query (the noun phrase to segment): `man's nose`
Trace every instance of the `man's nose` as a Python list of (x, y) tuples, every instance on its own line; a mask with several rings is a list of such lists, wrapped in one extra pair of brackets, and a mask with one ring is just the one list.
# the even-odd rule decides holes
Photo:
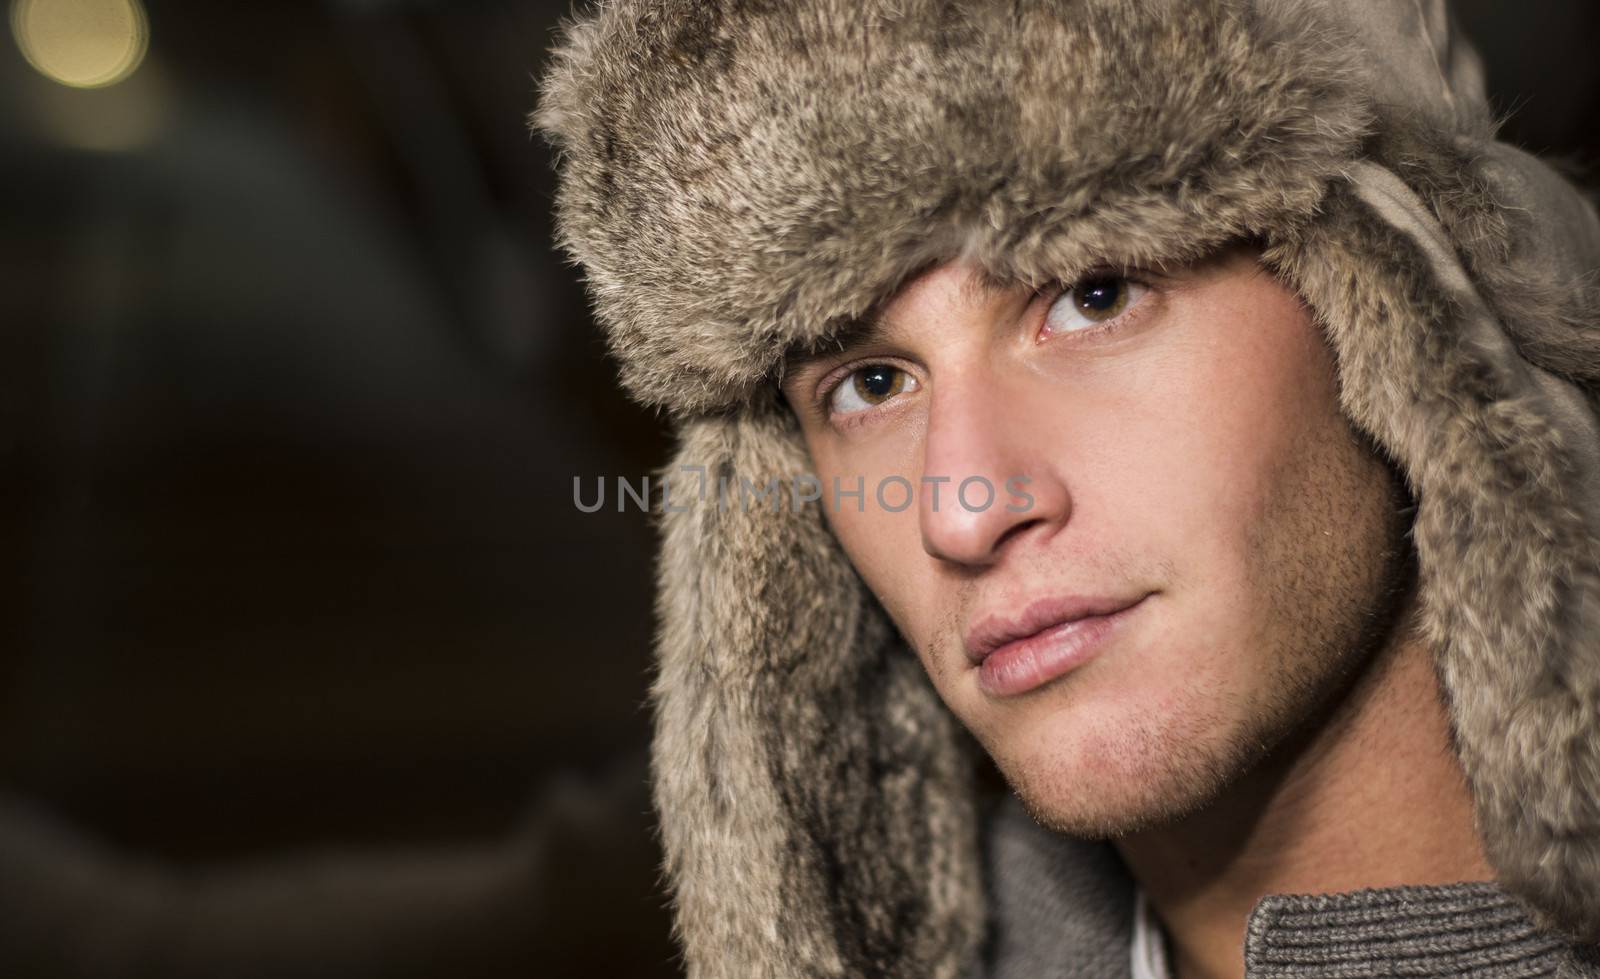
[(957, 564), (979, 567), (995, 563), (1012, 541), (1029, 533), (1049, 532), (1066, 519), (1071, 505), (1066, 490), (1051, 465), (1051, 445), (1040, 444), (1038, 418), (1031, 418), (1023, 400), (1008, 397), (1003, 385), (986, 373), (932, 390), (924, 439), (922, 484), (919, 488), (919, 517), (922, 543), (927, 554)]

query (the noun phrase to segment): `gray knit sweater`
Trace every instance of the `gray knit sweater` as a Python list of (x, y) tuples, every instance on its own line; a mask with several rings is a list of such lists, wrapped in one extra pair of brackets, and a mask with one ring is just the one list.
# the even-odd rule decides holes
[[(1413, 886), (1364, 890), (1328, 895), (1269, 895), (1258, 902), (1248, 920), (1244, 954), (1247, 979), (1302, 977), (1600, 977), (1600, 946), (1572, 946), (1534, 926), (1525, 906), (1494, 883), (1475, 882), (1441, 886)], [(992, 979), (1123, 979), (1129, 977), (1134, 883), (1111, 845), (1071, 840), (1040, 829), (1012, 799), (993, 816), (987, 842), (995, 922), (988, 952), (986, 975)]]

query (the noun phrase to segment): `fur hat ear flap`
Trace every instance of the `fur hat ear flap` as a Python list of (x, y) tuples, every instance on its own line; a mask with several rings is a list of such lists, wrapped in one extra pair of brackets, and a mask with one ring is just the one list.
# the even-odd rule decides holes
[(1465, 186), (1447, 191), (1436, 207), (1448, 207), (1452, 237), (1459, 242), (1480, 292), (1510, 332), (1523, 356), (1537, 365), (1582, 384), (1592, 400), (1600, 395), (1600, 217), (1592, 201), (1543, 161), (1515, 147), (1500, 142), (1464, 143), (1461, 149), (1467, 161), (1444, 174), (1459, 173)]
[(1600, 477), (1600, 431), (1592, 407), (1575, 384), (1527, 361), (1470, 280), (1438, 220), (1393, 172), (1364, 162), (1352, 167), (1352, 183), (1331, 195), (1326, 212), (1293, 246), (1275, 248), (1273, 257), (1319, 314), (1338, 357), (1343, 410), (1401, 464), (1419, 506), (1413, 534), (1421, 565), (1421, 622), (1449, 700), (1456, 745), (1475, 800), (1478, 829), (1503, 886), (1531, 904), (1543, 922), (1585, 942), (1600, 939)]
[[(690, 974), (700, 979), (809, 976), (958, 977), (972, 966), (985, 930), (971, 758), (955, 722), (830, 533), (821, 510), (833, 497), (797, 503), (794, 478), (810, 470), (804, 445), (789, 413), (756, 407), (738, 414), (699, 418), (683, 425), (663, 510), (663, 550), (658, 569), (660, 633), (653, 695), (657, 728), (652, 766), (666, 862)], [(744, 488), (771, 489), (765, 500)]]

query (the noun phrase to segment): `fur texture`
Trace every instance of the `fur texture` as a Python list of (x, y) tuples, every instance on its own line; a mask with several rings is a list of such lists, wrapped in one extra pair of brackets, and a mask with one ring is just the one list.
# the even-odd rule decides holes
[[(808, 472), (806, 452), (770, 381), (786, 350), (824, 344), (922, 266), (963, 253), (1004, 278), (1069, 280), (1094, 261), (1183, 262), (1241, 235), (1265, 240), (1269, 259), (1314, 310), (1339, 360), (1342, 408), (1404, 472), (1416, 499), (1423, 608), (1488, 852), (1505, 886), (1570, 936), (1600, 941), (1600, 442), (1593, 413), (1600, 374), (1600, 225), (1570, 187), (1533, 159), (1494, 142), (1474, 58), (1449, 32), (1442, 4), (1388, 0), (622, 0), (569, 26), (546, 80), (536, 120), (560, 149), (560, 241), (582, 267), (628, 388), (679, 421), (674, 496), (695, 495), (680, 466), (705, 466), (707, 481)], [(951, 977), (980, 970), (986, 910), (969, 743), (831, 536), (816, 506), (719, 510), (713, 498), (662, 514), (654, 783), (681, 941), (695, 979), (822, 976)]]
[(956, 977), (970, 966), (984, 922), (971, 770), (964, 737), (826, 529), (819, 508), (717, 507), (717, 481), (738, 475), (807, 472), (805, 449), (783, 415), (768, 409), (685, 424), (675, 464), (705, 467), (707, 503), (697, 504), (698, 478), (674, 468), (671, 505), (690, 509), (667, 514), (659, 578), (660, 650), (653, 771), (669, 877), (675, 888), (678, 927), (692, 975), (706, 977), (876, 976)]
[[(1600, 936), (1600, 605), (1600, 551), (1596, 545), (1594, 488), (1600, 485), (1600, 437), (1591, 414), (1574, 425), (1562, 424), (1563, 399), (1590, 413), (1575, 388), (1543, 385), (1463, 275), (1457, 283), (1438, 273), (1441, 257), (1389, 217), (1374, 221), (1372, 197), (1342, 187), (1328, 203), (1328, 215), (1297, 242), (1279, 244), (1271, 256), (1320, 316), (1340, 366), (1342, 410), (1402, 466), (1419, 507), (1412, 534), (1420, 565), (1422, 626), (1449, 697), (1455, 740), (1475, 798), (1479, 832), (1503, 883), (1533, 904), (1546, 924), (1593, 941)], [(1382, 170), (1377, 178), (1365, 174), (1357, 186), (1396, 195), (1380, 207), (1423, 206), (1397, 178)]]
[(570, 30), (547, 80), (537, 123), (556, 138), (563, 158), (558, 207), (560, 243), (581, 263), (626, 384), (638, 398), (687, 414), (743, 403), (789, 347), (822, 342), (926, 263), (962, 250), (980, 257), (998, 274), (1041, 282), (1103, 259), (1155, 262), (1195, 258), (1225, 239), (1305, 221), (1367, 125), (1366, 105), (1354, 95), (1357, 67), (1315, 22), (1286, 10), (1270, 21), (1220, 0), (1091, 0), (1048, 2), (664, 0), (610, 5)]

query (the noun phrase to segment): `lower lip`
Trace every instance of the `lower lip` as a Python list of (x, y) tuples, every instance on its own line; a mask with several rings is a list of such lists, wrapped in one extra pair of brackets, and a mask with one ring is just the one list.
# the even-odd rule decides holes
[(1098, 653), (1126, 620), (1143, 604), (1142, 600), (1112, 614), (1087, 617), (1046, 629), (1034, 635), (1005, 644), (984, 659), (978, 670), (979, 686), (986, 694), (999, 697), (1019, 695), (1038, 688), (1082, 665)]

